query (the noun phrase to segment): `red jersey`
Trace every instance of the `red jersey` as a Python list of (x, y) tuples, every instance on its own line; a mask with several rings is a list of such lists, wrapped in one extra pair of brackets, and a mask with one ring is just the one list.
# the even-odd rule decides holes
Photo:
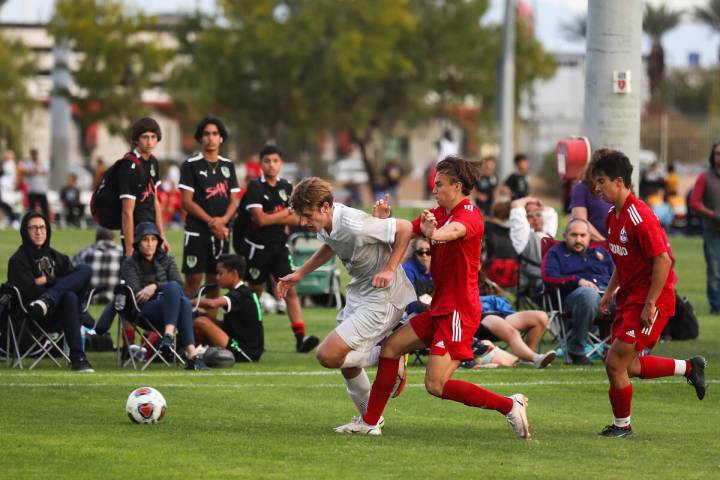
[[(447, 315), (457, 310), (478, 319), (481, 312), (478, 283), (478, 275), (484, 227), (483, 217), (479, 210), (468, 198), (464, 199), (448, 214), (444, 207), (437, 207), (431, 210), (437, 221), (438, 228), (455, 221), (463, 224), (467, 231), (464, 237), (448, 242), (431, 241), (431, 274), (435, 288), (429, 313), (433, 316)], [(415, 235), (422, 235), (420, 228), (421, 216), (412, 221)]]
[[(653, 211), (630, 192), (617, 218), (615, 206), (610, 209), (607, 222), (608, 230), (608, 244), (616, 269), (620, 288), (615, 298), (618, 308), (635, 303), (644, 303), (651, 284), (654, 257), (667, 251), (674, 267), (674, 260), (668, 239)], [(674, 284), (678, 281), (672, 265), (657, 303), (671, 302), (674, 309)]]

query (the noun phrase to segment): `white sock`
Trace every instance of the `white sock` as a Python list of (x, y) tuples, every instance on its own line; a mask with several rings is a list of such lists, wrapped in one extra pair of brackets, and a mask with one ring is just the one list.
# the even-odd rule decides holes
[(348, 394), (361, 416), (366, 413), (368, 400), (370, 395), (371, 385), (368, 376), (364, 369), (361, 369), (361, 373), (357, 376), (351, 379), (345, 378), (346, 385)]
[(348, 353), (345, 358), (341, 368), (352, 368), (357, 367), (361, 368), (378, 364), (378, 361), (380, 353), (380, 347), (377, 346), (368, 351), (360, 352), (354, 350)]
[(626, 427), (630, 426), (631, 422), (631, 418), (629, 415), (628, 417), (622, 418), (618, 418), (614, 417), (614, 422), (613, 422), (616, 427)]
[(676, 359), (674, 360), (675, 364), (675, 368), (674, 375), (680, 376), (684, 376), (686, 372), (686, 367), (687, 365), (685, 360), (680, 360)]

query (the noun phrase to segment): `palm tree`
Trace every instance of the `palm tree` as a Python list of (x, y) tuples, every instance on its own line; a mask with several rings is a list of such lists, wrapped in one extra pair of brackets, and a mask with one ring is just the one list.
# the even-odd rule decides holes
[[(694, 13), (695, 18), (709, 27), (716, 32), (720, 33), (720, 0), (707, 0), (707, 6), (703, 7), (696, 7)], [(719, 47), (718, 59), (720, 62), (720, 49)]]
[(587, 15), (582, 13), (577, 15), (574, 19), (561, 25), (561, 29), (566, 40), (573, 42), (580, 41), (585, 41), (587, 33)]
[(681, 19), (682, 11), (674, 11), (670, 9), (664, 4), (657, 7), (647, 4), (643, 20), (643, 29), (652, 39), (652, 46), (647, 63), (647, 70), (650, 86), (651, 97), (656, 100), (660, 92), (665, 72), (664, 51), (661, 41), (663, 35), (677, 26)]

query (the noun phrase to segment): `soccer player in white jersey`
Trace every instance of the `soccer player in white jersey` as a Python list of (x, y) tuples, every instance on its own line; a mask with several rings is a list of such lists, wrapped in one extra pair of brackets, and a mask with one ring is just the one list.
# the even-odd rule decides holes
[[(347, 304), (337, 316), (338, 325), (317, 348), (316, 355), (320, 363), (327, 368), (339, 368), (344, 376), (348, 393), (360, 415), (365, 414), (371, 386), (364, 367), (377, 364), (379, 353), (378, 344), (389, 335), (399, 323), (406, 305), (417, 299), (412, 286), (400, 265), (412, 235), (412, 227), (409, 221), (393, 218), (379, 219), (359, 210), (334, 202), (330, 184), (316, 177), (303, 179), (293, 190), (290, 203), (293, 210), (299, 216), (300, 226), (316, 233), (324, 245), (295, 272), (279, 279), (278, 290), (281, 297), (308, 274), (338, 254), (352, 279), (347, 287)], [(407, 357), (399, 359), (398, 378), (392, 396), (398, 396), (405, 386)]]

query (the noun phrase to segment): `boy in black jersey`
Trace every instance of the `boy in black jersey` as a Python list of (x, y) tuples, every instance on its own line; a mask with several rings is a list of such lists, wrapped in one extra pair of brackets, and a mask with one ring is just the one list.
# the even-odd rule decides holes
[(229, 290), (226, 294), (218, 298), (203, 298), (200, 302), (200, 311), (205, 314), (204, 309), (213, 309), (222, 308), (225, 313), (222, 322), (203, 314), (196, 318), (193, 325), (196, 337), (201, 344), (208, 344), (212, 346), (224, 347), (232, 352), (237, 362), (255, 362), (259, 360), (264, 350), (264, 335), (261, 310), (257, 296), (247, 287), (243, 281), (247, 263), (243, 257), (235, 255), (222, 255), (217, 261), (217, 273), (216, 278), (219, 286)]
[(185, 292), (191, 296), (196, 294), (204, 273), (207, 283), (215, 283), (216, 259), (229, 251), (229, 232), (228, 223), (235, 214), (238, 204), (236, 195), (240, 192), (233, 163), (219, 154), (220, 145), (227, 139), (227, 131), (223, 123), (217, 118), (205, 117), (198, 125), (194, 137), (202, 146), (203, 151), (183, 162), (178, 188), (182, 190), (182, 207), (187, 213), (185, 226), (184, 249), (182, 271), (185, 275)]
[[(135, 122), (132, 128), (132, 141), (134, 148), (123, 160), (118, 173), (118, 189), (122, 207), (122, 214), (121, 241), (126, 256), (131, 256), (133, 252), (135, 226), (142, 222), (148, 222), (155, 223), (163, 239), (165, 238), (164, 234), (161, 209), (156, 193), (156, 188), (160, 185), (159, 165), (157, 160), (152, 153), (162, 136), (159, 124), (153, 118), (145, 117)], [(163, 240), (162, 247), (167, 253), (170, 249), (168, 240)]]
[[(269, 273), (277, 279), (293, 273), (292, 260), (286, 243), (288, 236), (288, 225), (298, 225), (298, 217), (288, 208), (292, 187), (290, 183), (278, 177), (283, 163), (281, 151), (275, 146), (267, 145), (259, 152), (263, 178), (249, 183), (240, 205), (233, 235), (235, 252), (246, 257), (248, 264), (246, 277), (257, 296), (261, 295)], [(319, 339), (314, 336), (306, 336), (299, 298), (293, 287), (286, 296), (287, 310), (293, 332), (296, 337), (296, 351), (302, 353), (309, 352), (318, 345)]]

